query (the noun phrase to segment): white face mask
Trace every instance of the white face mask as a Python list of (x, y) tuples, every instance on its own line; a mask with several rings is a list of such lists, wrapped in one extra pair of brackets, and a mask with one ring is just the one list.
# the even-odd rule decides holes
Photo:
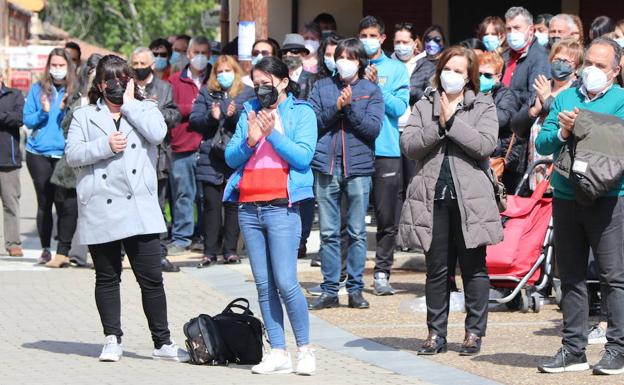
[(444, 90), (447, 94), (456, 94), (462, 91), (466, 83), (465, 79), (461, 74), (447, 70), (443, 70), (440, 76), (441, 85)]
[(203, 71), (207, 66), (208, 62), (208, 59), (206, 55), (200, 54), (195, 56), (191, 59), (190, 63), (192, 67), (199, 71)]
[(583, 84), (587, 90), (592, 93), (598, 93), (604, 90), (608, 85), (609, 81), (605, 72), (594, 66), (588, 66), (583, 69), (582, 74), (582, 78)]
[(521, 32), (514, 31), (507, 34), (507, 41), (511, 49), (518, 51), (523, 48), (526, 44), (526, 40), (525, 33)]
[(342, 79), (349, 79), (353, 77), (358, 71), (358, 65), (354, 62), (350, 60), (346, 59), (340, 59), (336, 61), (336, 67)]
[(65, 78), (67, 74), (67, 68), (61, 68), (55, 69), (51, 68), (49, 71), (49, 72), (53, 79), (59, 81), (65, 79)]
[(309, 50), (310, 54), (315, 54), (317, 51), (320, 45), (320, 42), (316, 40), (310, 40), (312, 39), (308, 40), (305, 40), (305, 48)]

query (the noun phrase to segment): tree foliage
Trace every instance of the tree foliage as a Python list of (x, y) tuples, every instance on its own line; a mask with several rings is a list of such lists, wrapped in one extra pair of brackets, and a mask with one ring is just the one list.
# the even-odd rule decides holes
[(207, 28), (202, 25), (202, 14), (215, 7), (216, 0), (48, 0), (47, 5), (42, 15), (42, 19), (66, 31), (73, 36), (99, 46), (128, 55), (138, 46), (146, 46), (154, 39), (160, 37), (166, 37), (173, 34), (203, 35), (213, 39), (217, 33), (216, 28)]

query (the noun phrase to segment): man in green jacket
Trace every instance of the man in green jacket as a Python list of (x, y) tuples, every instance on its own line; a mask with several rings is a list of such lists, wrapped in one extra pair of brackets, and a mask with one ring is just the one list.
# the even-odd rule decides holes
[[(593, 368), (593, 374), (619, 374), (624, 372), (624, 179), (619, 187), (587, 205), (581, 205), (575, 199), (574, 186), (562, 175), (555, 173), (551, 181), (554, 189), (553, 212), (555, 246), (562, 288), (563, 336), (561, 348), (553, 358), (541, 364), (538, 368), (541, 372), (553, 373), (588, 370), (589, 366), (585, 354), (585, 348), (587, 344), (588, 302), (586, 283), (589, 249), (591, 247), (598, 263), (603, 289), (609, 311), (608, 319), (607, 342), (603, 357)], [(536, 150), (543, 155), (557, 154), (573, 134), (575, 119), (581, 109), (612, 115), (624, 119), (624, 90), (614, 83), (620, 69), (621, 50), (614, 40), (603, 38), (598, 38), (592, 41), (585, 55), (582, 77), (583, 85), (563, 91), (557, 98), (536, 140)]]

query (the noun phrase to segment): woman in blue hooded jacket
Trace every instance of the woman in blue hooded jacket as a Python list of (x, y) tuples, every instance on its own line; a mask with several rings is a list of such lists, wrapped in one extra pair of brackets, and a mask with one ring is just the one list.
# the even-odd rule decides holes
[(309, 375), (315, 371), (316, 364), (313, 351), (309, 347), (309, 321), (306, 301), (297, 279), (297, 252), (301, 235), (301, 222), (298, 203), (313, 196), (313, 177), (310, 167), (317, 139), (316, 116), (307, 102), (294, 99), (299, 91), (298, 85), (289, 79), (289, 72), (285, 64), (275, 57), (267, 57), (260, 60), (253, 68), (252, 75), (256, 97), (245, 104), (234, 135), (226, 147), (225, 158), (228, 165), (236, 170), (227, 183), (223, 200), (239, 202), (239, 223), (249, 254), (250, 262), (258, 293), (258, 300), (272, 350), (263, 357), (262, 362), (252, 368), (252, 372), (260, 374), (289, 373), (293, 371), (291, 359), (286, 349), (281, 298), (286, 308), (299, 350), (297, 358), (296, 374)]
[[(60, 199), (54, 186), (50, 181), (55, 165), (64, 153), (65, 141), (61, 123), (67, 111), (66, 101), (68, 96), (74, 93), (75, 71), (74, 66), (70, 56), (61, 48), (54, 48), (48, 57), (43, 78), (32, 86), (28, 94), (24, 108), (24, 124), (32, 131), (26, 142), (26, 163), (34, 185), (38, 205), (36, 223), (42, 249), (39, 264), (50, 264), (54, 267), (68, 266), (69, 262), (68, 254), (76, 224), (76, 209), (64, 204), (65, 199)], [(59, 246), (57, 250), (57, 254), (53, 261), (50, 249), (50, 245), (53, 225), (52, 208), (53, 202), (56, 207), (58, 215)]]

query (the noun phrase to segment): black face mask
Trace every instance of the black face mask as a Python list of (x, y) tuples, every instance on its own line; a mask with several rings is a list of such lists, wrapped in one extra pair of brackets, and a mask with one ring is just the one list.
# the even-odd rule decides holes
[(298, 68), (302, 66), (302, 58), (299, 56), (284, 56), (282, 60), (286, 65), (290, 71), (296, 70)]
[(152, 72), (152, 71), (151, 67), (146, 67), (144, 68), (139, 68), (135, 69), (136, 75), (137, 73), (137, 78), (142, 81), (146, 79)]
[(263, 108), (269, 108), (275, 104), (278, 99), (279, 93), (276, 87), (272, 85), (262, 85), (254, 87), (255, 94)]
[(123, 96), (125, 92), (125, 87), (119, 84), (117, 84), (113, 87), (107, 86), (107, 87), (104, 92), (104, 96), (112, 103), (116, 105), (122, 105), (123, 103)]
[(551, 74), (553, 78), (559, 81), (563, 81), (570, 77), (574, 70), (570, 64), (565, 61), (555, 59), (551, 64)]

